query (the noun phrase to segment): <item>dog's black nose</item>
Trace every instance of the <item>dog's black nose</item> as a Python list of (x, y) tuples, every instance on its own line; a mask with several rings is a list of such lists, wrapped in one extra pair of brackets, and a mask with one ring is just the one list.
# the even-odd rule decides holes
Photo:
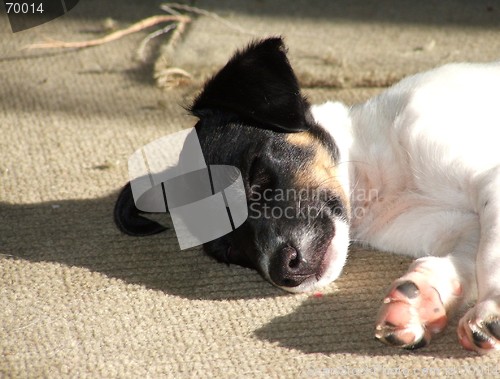
[(307, 265), (307, 263), (296, 249), (290, 246), (286, 246), (275, 253), (270, 263), (270, 276), (273, 283), (279, 286), (290, 287), (295, 287), (299, 285), (311, 275), (303, 272)]

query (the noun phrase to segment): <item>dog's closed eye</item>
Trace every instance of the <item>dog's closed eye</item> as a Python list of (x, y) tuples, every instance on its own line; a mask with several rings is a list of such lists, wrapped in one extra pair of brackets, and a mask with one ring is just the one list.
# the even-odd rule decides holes
[(345, 216), (345, 209), (341, 201), (338, 197), (334, 196), (330, 196), (326, 201), (326, 206), (331, 210), (332, 214), (338, 217), (341, 217)]
[(269, 188), (273, 188), (274, 184), (274, 180), (273, 175), (269, 169), (266, 166), (262, 158), (256, 157), (251, 163), (248, 175), (248, 181), (250, 188), (250, 192), (261, 191)]

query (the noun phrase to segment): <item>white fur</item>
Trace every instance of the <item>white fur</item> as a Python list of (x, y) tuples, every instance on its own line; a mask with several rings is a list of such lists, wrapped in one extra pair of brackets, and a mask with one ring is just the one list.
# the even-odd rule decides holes
[(500, 62), (488, 64), (452, 64), (408, 78), (369, 101), (348, 109), (337, 103), (328, 103), (312, 108), (318, 122), (330, 132), (340, 149), (342, 165), (348, 166), (349, 178), (343, 180), (351, 195), (352, 218), (350, 236), (353, 241), (384, 250), (416, 257), (435, 256), (442, 257), (455, 270), (439, 270), (442, 265), (436, 264), (436, 286), (443, 288), (441, 295), (444, 299), (451, 296), (440, 282), (458, 279), (465, 291), (464, 298), (477, 297), (479, 302), (494, 300), (500, 303)]

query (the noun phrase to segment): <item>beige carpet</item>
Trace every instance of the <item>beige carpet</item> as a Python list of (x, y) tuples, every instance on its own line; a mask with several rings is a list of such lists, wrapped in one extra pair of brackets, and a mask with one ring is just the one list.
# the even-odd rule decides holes
[[(373, 321), (387, 285), (407, 268), (410, 259), (353, 248), (342, 278), (319, 294), (288, 295), (267, 284), (254, 271), (218, 264), (195, 249), (179, 252), (173, 232), (145, 239), (122, 236), (112, 224), (112, 209), (117, 192), (127, 179), (126, 159), (135, 149), (170, 132), (193, 125), (193, 120), (183, 109), (198, 89), (199, 83), (229, 57), (232, 49), (259, 35), (285, 34), (292, 60), (312, 102), (338, 98), (350, 104), (367, 98), (394, 80), (419, 69), (454, 60), (488, 60), (500, 58), (500, 5), (494, 1), (459, 2), (443, 1), (434, 9), (418, 2), (360, 1), (200, 1), (190, 3), (216, 12), (250, 33), (236, 31), (207, 16), (197, 16), (174, 52), (164, 51), (157, 63), (141, 64), (133, 59), (145, 32), (106, 45), (79, 51), (19, 51), (20, 47), (49, 37), (68, 40), (82, 40), (100, 36), (103, 18), (112, 17), (121, 27), (158, 12), (158, 1), (132, 2), (83, 0), (65, 17), (29, 31), (12, 34), (5, 15), (0, 20), (0, 377), (101, 378), (215, 377), (219, 378), (346, 377), (500, 377), (499, 356), (480, 357), (461, 349), (455, 337), (456, 319), (445, 333), (428, 348), (415, 352), (393, 350), (373, 340)], [(192, 84), (169, 91), (156, 88), (152, 73), (166, 67), (165, 62), (193, 74)]]

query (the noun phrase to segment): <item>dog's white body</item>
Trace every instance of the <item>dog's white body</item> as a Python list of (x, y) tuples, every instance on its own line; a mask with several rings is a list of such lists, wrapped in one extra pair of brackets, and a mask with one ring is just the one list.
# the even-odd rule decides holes
[[(343, 180), (346, 192), (351, 193), (351, 240), (384, 250), (422, 258), (416, 261), (409, 272), (426, 271), (425, 279), (439, 294), (447, 313), (461, 301), (477, 297), (477, 304), (462, 318), (460, 337), (484, 329), (483, 322), (499, 320), (500, 314), (500, 63), (486, 64), (453, 64), (410, 77), (365, 103), (347, 109), (338, 103), (328, 103), (312, 108), (317, 121), (331, 133), (341, 151), (341, 164), (347, 166), (348, 176)], [(423, 327), (409, 326), (417, 334), (426, 332)], [(488, 350), (474, 347), (464, 341), (463, 346), (480, 351)], [(498, 343), (490, 341), (493, 349), (500, 348)]]

